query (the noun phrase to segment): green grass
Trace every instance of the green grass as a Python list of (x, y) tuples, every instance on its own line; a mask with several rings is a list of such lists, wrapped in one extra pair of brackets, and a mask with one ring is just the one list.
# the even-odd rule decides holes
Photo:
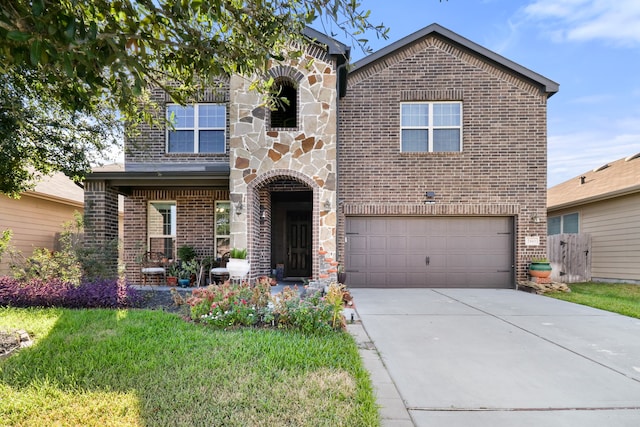
[(582, 283), (569, 284), (572, 293), (551, 293), (546, 295), (559, 299), (593, 307), (617, 313), (636, 318), (640, 318), (640, 285), (611, 283), (601, 283), (588, 282)]
[(35, 345), (0, 361), (0, 425), (23, 426), (65, 425), (102, 426), (364, 426), (379, 425), (378, 413), (368, 375), (361, 362), (355, 342), (347, 333), (309, 335), (288, 331), (246, 329), (224, 332), (185, 322), (176, 315), (159, 311), (135, 310), (0, 309), (0, 329), (26, 329), (35, 339)]

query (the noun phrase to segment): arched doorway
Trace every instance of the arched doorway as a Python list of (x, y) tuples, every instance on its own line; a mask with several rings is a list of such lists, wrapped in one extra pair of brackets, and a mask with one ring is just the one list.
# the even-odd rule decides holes
[(317, 208), (318, 189), (314, 182), (300, 177), (274, 173), (270, 177), (263, 176), (260, 183), (254, 182), (249, 191), (254, 197), (257, 214), (253, 227), (252, 241), (260, 256), (256, 271), (258, 275), (274, 274), (280, 280), (289, 280), (298, 282), (303, 279), (313, 277), (317, 270), (317, 261), (314, 256), (314, 248), (318, 246), (318, 220)]
[(312, 273), (312, 213), (313, 199), (311, 191), (271, 191), (271, 258), (279, 276), (281, 275), (284, 280), (298, 280), (311, 277)]

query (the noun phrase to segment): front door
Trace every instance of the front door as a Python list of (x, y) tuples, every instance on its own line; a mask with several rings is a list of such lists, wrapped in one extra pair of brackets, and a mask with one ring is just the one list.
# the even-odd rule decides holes
[(308, 211), (288, 211), (287, 216), (287, 263), (285, 267), (285, 275), (288, 277), (309, 277), (311, 273), (311, 213)]

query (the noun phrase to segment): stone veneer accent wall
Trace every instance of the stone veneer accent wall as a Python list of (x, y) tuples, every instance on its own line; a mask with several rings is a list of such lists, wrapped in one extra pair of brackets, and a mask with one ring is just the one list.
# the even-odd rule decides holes
[[(250, 81), (239, 76), (232, 76), (230, 83), (231, 98), (230, 113), (230, 198), (232, 202), (232, 246), (249, 248), (252, 265), (266, 265), (263, 254), (269, 248), (261, 248), (259, 212), (261, 188), (279, 179), (293, 179), (307, 185), (314, 195), (314, 231), (313, 240), (316, 251), (320, 246), (331, 253), (336, 251), (336, 149), (337, 95), (335, 62), (316, 46), (310, 46), (306, 56), (297, 62), (274, 65), (270, 73), (273, 78), (286, 77), (297, 84), (298, 104), (297, 128), (269, 129), (269, 110), (256, 106), (262, 103), (261, 95), (249, 89)], [(240, 201), (244, 208), (240, 213), (235, 208)], [(325, 209), (325, 203), (331, 208)], [(313, 275), (317, 275), (316, 267)]]
[[(341, 200), (339, 248), (340, 262), (344, 262), (344, 224), (348, 215), (438, 216), (443, 215), (474, 216), (512, 216), (516, 225), (516, 275), (519, 280), (525, 279), (527, 264), (531, 257), (544, 255), (546, 251), (546, 165), (547, 157), (546, 94), (530, 82), (496, 67), (438, 37), (429, 36), (382, 60), (350, 73), (347, 96), (340, 101), (339, 195)], [(405, 101), (441, 101), (462, 101), (463, 115), (463, 152), (447, 153), (400, 153), (400, 102)], [(540, 245), (525, 246), (525, 236), (540, 236)], [(435, 204), (424, 204), (426, 190), (436, 192)]]

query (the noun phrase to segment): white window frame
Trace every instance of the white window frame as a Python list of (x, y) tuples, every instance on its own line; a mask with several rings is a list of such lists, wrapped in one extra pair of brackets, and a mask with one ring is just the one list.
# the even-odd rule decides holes
[[(219, 253), (219, 241), (226, 241), (230, 242), (231, 234), (230, 230), (231, 222), (231, 202), (228, 200), (220, 200), (215, 202), (214, 232), (215, 235), (214, 240), (215, 244), (214, 251), (214, 257), (217, 259), (221, 258), (225, 253)], [(228, 234), (218, 234), (218, 223), (221, 218), (225, 218), (230, 222), (226, 225), (229, 227)]]
[[(194, 109), (194, 127), (182, 127), (167, 125), (165, 141), (166, 141), (165, 152), (169, 154), (183, 154), (200, 153), (199, 135), (200, 131), (205, 131), (209, 130), (218, 131), (222, 131), (224, 140), (222, 151), (218, 152), (206, 152), (201, 154), (225, 154), (227, 149), (226, 126), (226, 122), (227, 108), (225, 103), (196, 103), (194, 104), (188, 104), (183, 107), (193, 107)], [(199, 122), (199, 107), (203, 105), (215, 105), (224, 107), (224, 114), (225, 116), (224, 125), (220, 127), (200, 127)], [(194, 152), (170, 151), (169, 136), (172, 131), (193, 131), (194, 139)], [(178, 107), (182, 107), (178, 104), (172, 103), (168, 103), (166, 106), (166, 117), (168, 121), (170, 118), (170, 107), (174, 106)]]
[[(560, 215), (556, 215), (548, 217), (547, 222), (551, 219), (556, 218), (560, 218), (560, 232), (557, 234), (566, 234), (565, 227), (565, 218), (566, 216), (575, 215), (577, 216), (577, 229), (576, 233), (572, 232), (568, 234), (575, 234), (580, 233), (580, 221), (581, 221), (579, 212), (571, 212), (564, 214)], [(550, 235), (554, 235), (552, 234), (547, 234)]]
[[(173, 239), (173, 250), (170, 258), (175, 259), (177, 227), (177, 202), (174, 200), (150, 200), (147, 204), (147, 216), (146, 220), (147, 224), (147, 250), (152, 250), (151, 244), (151, 240), (155, 238), (164, 239), (170, 238)], [(153, 204), (168, 204), (173, 205), (171, 212), (173, 216), (170, 226), (172, 234), (151, 234), (152, 227), (150, 214)]]
[[(414, 101), (410, 102), (400, 102), (400, 151), (407, 153), (438, 152), (463, 152), (463, 105), (462, 101)], [(458, 125), (437, 126), (433, 125), (434, 114), (433, 113), (433, 107), (437, 104), (456, 104), (460, 106), (460, 124)], [(459, 142), (459, 151), (434, 151), (433, 147), (434, 141), (433, 132), (434, 134), (434, 129), (458, 129), (460, 137)], [(402, 121), (403, 117), (402, 110), (404, 105), (409, 105), (411, 104), (428, 105), (428, 124), (425, 126), (403, 126)], [(402, 137), (404, 129), (411, 130), (428, 130), (428, 146), (426, 151), (407, 151), (403, 150), (403, 142)]]

